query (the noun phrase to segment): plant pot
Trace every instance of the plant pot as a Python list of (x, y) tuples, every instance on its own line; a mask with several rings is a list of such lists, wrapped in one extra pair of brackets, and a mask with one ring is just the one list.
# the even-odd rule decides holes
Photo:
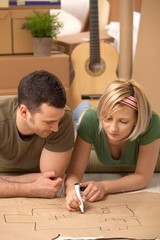
[(34, 37), (33, 40), (33, 52), (34, 56), (47, 56), (51, 55), (52, 45), (53, 41), (52, 37), (40, 38), (38, 38)]

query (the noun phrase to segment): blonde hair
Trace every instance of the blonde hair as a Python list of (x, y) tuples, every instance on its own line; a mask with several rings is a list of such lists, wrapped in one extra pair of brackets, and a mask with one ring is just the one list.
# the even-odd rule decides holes
[(123, 103), (119, 102), (122, 100), (126, 97), (132, 96), (135, 97), (135, 98), (137, 102), (137, 106), (138, 110), (134, 110), (137, 115), (137, 120), (136, 125), (133, 131), (129, 137), (126, 139), (132, 140), (136, 139), (139, 135), (145, 132), (149, 124), (151, 117), (152, 111), (151, 106), (145, 94), (142, 89), (136, 81), (132, 79), (131, 80), (119, 79), (115, 79), (117, 80), (112, 81), (106, 89), (104, 93), (101, 97), (98, 106), (99, 118), (99, 122), (100, 130), (102, 130), (102, 122), (104, 118), (108, 118), (112, 116), (119, 108)]

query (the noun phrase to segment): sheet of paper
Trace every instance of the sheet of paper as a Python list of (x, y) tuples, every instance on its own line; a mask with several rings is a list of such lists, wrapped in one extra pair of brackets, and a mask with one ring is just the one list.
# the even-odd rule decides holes
[(160, 193), (155, 193), (141, 192), (143, 193), (109, 195), (102, 201), (91, 203), (86, 203), (85, 207), (85, 211), (84, 215), (79, 212), (69, 212), (66, 207), (65, 198), (48, 199), (16, 198), (0, 199), (0, 224), (1, 238), (7, 240), (22, 240), (22, 235), (24, 240), (32, 239), (37, 240), (51, 240), (59, 238), (64, 239), (78, 238), (83, 239), (87, 238), (91, 239), (96, 238), (122, 238), (145, 239), (154, 239), (160, 237)]

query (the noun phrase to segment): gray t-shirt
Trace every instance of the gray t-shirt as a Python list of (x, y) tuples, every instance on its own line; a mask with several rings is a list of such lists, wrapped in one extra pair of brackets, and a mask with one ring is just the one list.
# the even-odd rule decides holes
[(39, 161), (41, 153), (43, 148), (45, 148), (50, 151), (57, 152), (62, 152), (67, 151), (73, 148), (74, 140), (74, 130), (73, 117), (72, 113), (68, 107), (66, 106), (64, 115), (59, 124), (59, 128), (58, 132), (54, 132), (46, 138), (42, 138), (35, 134), (22, 139), (19, 134), (16, 124), (16, 114), (18, 106), (17, 99), (16, 95), (13, 97), (1, 97), (0, 100), (0, 171), (4, 168), (13, 171), (13, 169), (29, 170), (34, 169), (39, 169)]

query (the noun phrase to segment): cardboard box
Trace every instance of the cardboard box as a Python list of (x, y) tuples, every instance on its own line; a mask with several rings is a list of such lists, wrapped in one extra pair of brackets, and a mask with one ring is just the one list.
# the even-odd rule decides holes
[(11, 12), (8, 10), (0, 10), (0, 54), (11, 54), (12, 52), (12, 47), (11, 30)]
[[(66, 35), (57, 37), (53, 44), (53, 49), (56, 50), (60, 51), (66, 54), (71, 55), (72, 52), (75, 47), (79, 44), (85, 42), (89, 42), (90, 40), (90, 32), (81, 32), (81, 33)], [(99, 36), (100, 40), (102, 40), (108, 42), (113, 42), (113, 37), (109, 36), (106, 31), (107, 30), (101, 30)]]
[[(13, 50), (13, 54), (26, 54), (33, 53), (32, 35), (31, 34), (29, 31), (22, 29), (22, 26), (24, 22), (26, 17), (31, 15), (34, 13), (33, 10), (12, 10), (12, 34), (13, 32), (12, 38)], [(49, 10), (38, 10), (41, 11), (46, 12)]]
[(16, 94), (17, 92), (17, 87), (19, 82), (21, 78), (30, 73), (36, 70), (46, 70), (54, 74), (60, 79), (63, 84), (65, 88), (69, 88), (69, 56), (64, 54), (53, 54), (53, 55), (45, 57), (38, 57), (31, 55), (20, 55), (0, 56), (1, 79), (0, 84), (0, 95), (9, 95)]

